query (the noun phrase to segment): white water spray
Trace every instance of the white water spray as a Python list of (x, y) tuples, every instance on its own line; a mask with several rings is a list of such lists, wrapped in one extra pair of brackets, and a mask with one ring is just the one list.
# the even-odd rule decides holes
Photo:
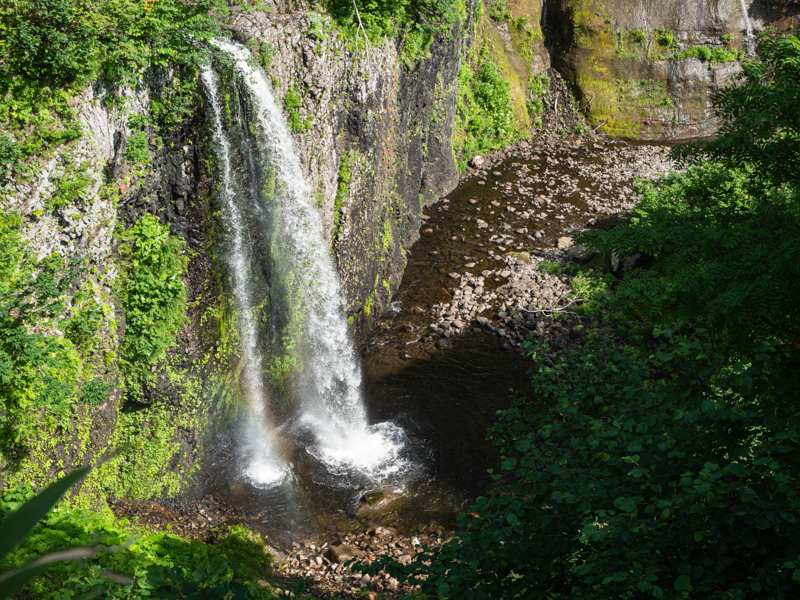
[(244, 476), (257, 486), (269, 486), (282, 480), (288, 472), (274, 451), (266, 411), (266, 393), (262, 378), (263, 362), (254, 312), (253, 291), (250, 276), (250, 258), (245, 249), (247, 238), (243, 215), (236, 201), (231, 163), (230, 143), (223, 127), (216, 74), (207, 66), (202, 69), (201, 76), (211, 108), (214, 141), (216, 145), (221, 181), (220, 195), (223, 223), (227, 239), (226, 259), (232, 277), (234, 302), (237, 310), (241, 357), (241, 385), (249, 411), (241, 432), (240, 457)]
[(323, 233), (320, 216), (315, 206), (289, 131), (265, 74), (254, 62), (245, 47), (218, 39), (213, 44), (233, 59), (234, 66), (251, 97), (259, 131), (258, 142), (262, 163), (270, 166), (275, 178), (274, 193), (269, 204), (272, 220), (273, 277), (279, 278), (296, 311), (302, 311), (296, 352), (301, 362), (301, 379), (300, 383), (301, 411), (300, 425), (313, 433), (317, 443), (306, 449), (334, 472), (341, 473), (352, 470), (374, 477), (386, 476), (402, 468), (399, 454), (403, 446), (402, 431), (387, 422), (369, 428), (360, 390), (362, 376), (344, 316), (339, 283)]
[(749, 56), (755, 55), (756, 47), (756, 40), (752, 23), (749, 14), (749, 10), (745, 0), (740, 0), (741, 10), (745, 27), (745, 36), (746, 34), (745, 43), (746, 51)]

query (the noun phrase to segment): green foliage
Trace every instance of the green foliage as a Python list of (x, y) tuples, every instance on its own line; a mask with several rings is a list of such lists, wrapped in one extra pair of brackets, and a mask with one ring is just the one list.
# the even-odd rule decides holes
[[(23, 543), (30, 533), (69, 489), (88, 471), (84, 467), (54, 482), (35, 496), (23, 503), (10, 514), (5, 514), (1, 521), (4, 533), (3, 539), (0, 543), (0, 564), (11, 550)], [(44, 570), (50, 564), (61, 561), (79, 559), (93, 554), (93, 550), (76, 548), (35, 558), (9, 571), (0, 573), (0, 597), (5, 598), (17, 593), (34, 577)]]
[(536, 48), (535, 44), (543, 39), (543, 34), (539, 25), (532, 25), (528, 16), (520, 16), (510, 20), (509, 24), (513, 42), (519, 53), (526, 60), (531, 61), (534, 59)]
[(181, 458), (181, 441), (178, 434), (181, 429), (189, 431), (194, 429), (192, 419), (185, 405), (178, 407), (161, 402), (138, 410), (126, 410), (119, 414), (112, 441), (113, 447), (121, 448), (121, 454), (98, 469), (91, 481), (96, 482), (100, 491), (106, 495), (144, 500), (160, 497), (171, 497), (179, 493), (191, 474)]
[(661, 47), (665, 49), (671, 49), (676, 46), (677, 42), (674, 32), (667, 30), (655, 30), (655, 39), (657, 44)]
[(103, 311), (92, 296), (90, 290), (80, 290), (73, 299), (72, 314), (63, 325), (65, 335), (76, 347), (80, 349), (84, 356), (88, 356), (96, 344), (96, 336), (103, 320)]
[(351, 164), (355, 157), (355, 152), (351, 151), (343, 155), (340, 161), (337, 182), (337, 187), (333, 210), (333, 222), (332, 241), (335, 243), (339, 236), (343, 217), (344, 205), (348, 197), (350, 184), (352, 175), (351, 168)]
[(268, 369), (270, 378), (273, 384), (280, 390), (284, 390), (289, 378), (297, 366), (297, 358), (292, 354), (283, 354), (285, 355), (274, 356), (270, 361)]
[(538, 75), (532, 75), (529, 79), (528, 86), (529, 96), (527, 106), (529, 115), (531, 116), (532, 123), (534, 127), (542, 127), (545, 107), (544, 102), (550, 91), (550, 78), (545, 74)]
[[(270, 575), (271, 565), (262, 537), (240, 526), (215, 531), (209, 543), (185, 539), (170, 533), (154, 533), (130, 526), (108, 514), (100, 514), (62, 506), (53, 511), (1, 564), (6, 568), (15, 568), (32, 560), (44, 552), (79, 546), (96, 549), (82, 561), (53, 564), (42, 574), (27, 585), (22, 597), (62, 598), (66, 592), (72, 597), (135, 598), (248, 598), (270, 600), (278, 596), (267, 586), (257, 581)], [(16, 509), (26, 498), (26, 494), (12, 493), (5, 496), (1, 504), (3, 513)]]
[(712, 47), (699, 45), (689, 47), (682, 50), (674, 55), (673, 60), (680, 60), (688, 58), (696, 58), (704, 62), (715, 63), (733, 62), (740, 59), (740, 52), (727, 47)]
[(155, 3), (136, 0), (107, 0), (100, 2), (85, 0), (8, 0), (0, 11), (0, 128), (15, 133), (15, 138), (23, 140), (10, 155), (8, 143), (0, 144), (0, 176), (9, 171), (9, 165), (27, 175), (23, 159), (41, 154), (53, 146), (77, 138), (80, 134), (69, 104), (69, 98), (91, 82), (100, 79), (111, 91), (126, 86), (138, 87), (147, 75), (152, 84), (152, 110), (155, 122), (160, 128), (170, 130), (180, 124), (193, 109), (196, 90), (196, 66), (205, 51), (199, 43), (209, 38), (218, 28), (208, 11), (222, 4), (217, 0), (159, 0)]
[(723, 118), (722, 135), (712, 143), (688, 147), (689, 152), (680, 152), (683, 157), (722, 158), (733, 164), (750, 163), (757, 172), (763, 172), (776, 182), (790, 182), (794, 188), (800, 178), (800, 80), (800, 39), (796, 36), (773, 38), (764, 37), (760, 50), (762, 62), (747, 62), (743, 65), (745, 78), (741, 84), (721, 91), (717, 100), (718, 110)]
[(81, 203), (87, 199), (87, 193), (95, 182), (88, 174), (84, 171), (73, 174), (68, 174), (61, 178), (56, 183), (55, 190), (45, 203), (45, 207), (48, 212), (57, 211), (77, 203)]
[(187, 265), (184, 242), (170, 234), (169, 227), (161, 223), (153, 215), (145, 214), (133, 226), (121, 233), (119, 251), (124, 267), (120, 282), (119, 293), (125, 317), (125, 332), (121, 347), (121, 357), (128, 387), (127, 394), (132, 398), (139, 398), (142, 384), (152, 380), (152, 369), (165, 358), (167, 351), (174, 345), (177, 333), (185, 321), (186, 303), (186, 289), (182, 278)]
[(296, 86), (292, 83), (288, 88), (284, 97), (284, 108), (287, 114), (288, 122), (290, 129), (293, 133), (302, 133), (306, 131), (311, 127), (312, 121), (310, 117), (302, 118), (300, 111), (302, 104), (302, 98)]
[(627, 36), (630, 41), (637, 44), (644, 44), (647, 39), (647, 35), (645, 31), (640, 29), (634, 29), (627, 32)]
[(268, 42), (262, 41), (255, 38), (248, 39), (248, 46), (253, 54), (258, 57), (259, 62), (262, 68), (268, 72), (276, 52), (277, 51), (273, 45)]
[(124, 156), (127, 161), (134, 165), (142, 165), (146, 164), (150, 161), (149, 140), (147, 132), (143, 130), (134, 130), (128, 137)]
[(478, 154), (505, 147), (519, 137), (519, 133), (514, 126), (509, 84), (504, 80), (497, 66), (491, 61), (488, 45), (483, 45), (472, 60), (463, 60), (458, 76), (458, 91), (456, 125), (454, 139), (454, 151), (460, 166), (464, 168), (469, 159)]
[(8, 135), (4, 133), (0, 133), (0, 186), (11, 176), (15, 163), (20, 159), (20, 151), (17, 143)]
[(535, 405), (521, 401), (503, 413), (490, 434), (502, 458), (491, 489), (460, 517), (457, 534), (438, 554), (425, 555), (407, 567), (384, 562), (377, 564), (417, 583), (432, 597), (449, 598), (788, 598), (800, 595), (800, 390), (795, 381), (800, 362), (800, 178), (793, 166), (800, 157), (797, 143), (800, 40), (791, 36), (766, 41), (762, 64), (747, 66), (745, 81), (720, 95), (717, 105), (725, 123), (719, 140), (680, 151), (690, 168), (643, 188), (643, 199), (627, 221), (610, 230), (585, 234), (582, 241), (611, 258), (639, 254), (644, 265), (613, 278), (584, 271), (573, 282), (574, 291), (596, 323), (579, 343), (565, 349), (530, 343)]
[(487, 14), (492, 20), (498, 23), (505, 23), (510, 21), (512, 15), (507, 3), (507, 0), (488, 0), (487, 5)]
[(381, 245), (384, 256), (391, 250), (393, 243), (393, 230), (391, 220), (387, 218), (383, 222), (381, 241)]
[(83, 84), (92, 76), (98, 65), (99, 57), (98, 37), (100, 24), (96, 13), (89, 2), (78, 0), (10, 0), (2, 12), (1, 32), (3, 32), (4, 70), (41, 85), (59, 87), (74, 83)]
[(99, 379), (94, 379), (82, 385), (80, 393), (80, 401), (85, 404), (94, 406), (98, 406), (107, 400), (113, 388), (111, 384)]
[(328, 24), (323, 16), (319, 13), (315, 11), (310, 11), (307, 15), (309, 22), (309, 27), (307, 34), (313, 39), (319, 42), (325, 41), (328, 36), (327, 28)]
[[(379, 41), (388, 37), (398, 38), (401, 49), (401, 59), (407, 66), (411, 66), (428, 55), (431, 44), (437, 36), (448, 35), (456, 24), (466, 20), (466, 5), (464, 0), (355, 0), (319, 0), (333, 17), (340, 29), (354, 42), (364, 38), (359, 23), (359, 19), (369, 40)], [(354, 9), (354, 3), (359, 13)]]
[(72, 342), (56, 334), (47, 334), (44, 325), (63, 310), (63, 297), (72, 281), (72, 273), (58, 256), (37, 261), (22, 239), (20, 217), (4, 212), (0, 216), (0, 254), (5, 258), (0, 267), (0, 449), (6, 457), (20, 458), (41, 433), (40, 416), (67, 419), (75, 402), (80, 378), (81, 362)]

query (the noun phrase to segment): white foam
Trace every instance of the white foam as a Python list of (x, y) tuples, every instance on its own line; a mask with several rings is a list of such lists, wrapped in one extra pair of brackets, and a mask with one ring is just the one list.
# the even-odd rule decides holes
[(314, 434), (317, 441), (306, 448), (307, 452), (326, 466), (327, 470), (334, 474), (345, 475), (356, 472), (375, 481), (381, 481), (398, 476), (408, 469), (409, 465), (402, 456), (402, 452), (407, 442), (404, 430), (390, 422), (380, 423), (362, 428), (343, 427), (334, 421), (324, 419), (307, 412), (299, 419), (300, 426), (309, 428)]
[(278, 457), (271, 442), (273, 436), (262, 426), (256, 421), (249, 419), (243, 425), (240, 437), (239, 454), (243, 477), (255, 487), (266, 488), (277, 485), (284, 481), (289, 475), (289, 469)]

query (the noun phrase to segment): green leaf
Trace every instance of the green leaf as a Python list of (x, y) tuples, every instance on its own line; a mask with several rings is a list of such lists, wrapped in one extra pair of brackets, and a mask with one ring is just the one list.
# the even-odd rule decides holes
[(89, 558), (95, 556), (97, 552), (94, 548), (80, 547), (51, 553), (35, 559), (18, 569), (0, 574), (0, 598), (8, 598), (23, 588), (27, 582), (56, 562), (74, 561)]
[(73, 485), (78, 481), (88, 472), (89, 468), (81, 468), (54, 482), (34, 497), (29, 500), (13, 513), (6, 517), (0, 525), (4, 535), (0, 539), (0, 560), (24, 539), (27, 535)]
[(677, 577), (674, 583), (674, 589), (679, 592), (683, 592), (691, 590), (691, 582), (690, 578), (686, 575), (681, 575)]

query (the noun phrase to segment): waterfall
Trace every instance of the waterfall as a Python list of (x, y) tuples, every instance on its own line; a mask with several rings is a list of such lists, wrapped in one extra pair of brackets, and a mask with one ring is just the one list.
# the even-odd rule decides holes
[[(322, 223), (287, 125), (264, 72), (256, 66), (248, 50), (233, 42), (214, 40), (214, 45), (232, 60), (235, 73), (248, 95), (252, 108), (250, 128), (252, 148), (268, 183), (253, 202), (260, 202), (268, 214), (269, 266), (270, 286), (282, 295), (288, 351), (297, 359), (298, 379), (295, 389), (297, 400), (293, 430), (312, 433), (314, 440), (305, 449), (334, 473), (355, 471), (375, 478), (397, 471), (402, 463), (399, 457), (403, 444), (402, 430), (388, 423), (369, 426), (361, 392), (360, 367), (344, 316), (340, 285), (323, 231)], [(244, 349), (253, 340), (255, 350), (251, 356), (256, 378), (260, 380), (262, 366), (258, 358), (258, 332), (254, 331), (252, 340), (244, 340), (245, 330), (255, 324), (251, 318), (243, 317), (240, 321)], [(226, 147), (221, 116), (216, 105), (214, 120), (222, 166), (223, 182), (226, 178), (225, 155), (230, 153)], [(252, 260), (244, 249), (233, 243), (229, 268), (247, 273), (247, 266), (236, 262)], [(268, 401), (259, 382), (258, 393), (251, 396), (261, 404), (260, 412), (252, 412), (256, 417), (271, 412), (263, 407)], [(204, 73), (204, 82), (209, 90), (214, 89), (214, 79)], [(234, 188), (223, 185), (222, 195), (236, 195)], [(242, 300), (242, 306), (253, 306), (245, 290)]]
[(283, 479), (287, 471), (272, 449), (272, 439), (266, 413), (266, 395), (262, 376), (263, 362), (255, 316), (254, 295), (250, 272), (250, 258), (246, 250), (246, 231), (242, 211), (236, 202), (240, 195), (235, 194), (231, 162), (230, 144), (223, 127), (216, 74), (208, 67), (202, 67), (201, 76), (209, 102), (221, 184), (219, 195), (222, 212), (223, 226), (226, 236), (226, 260), (232, 281), (232, 289), (237, 316), (241, 357), (241, 389), (247, 401), (248, 415), (243, 424), (240, 452), (244, 475), (256, 485), (270, 485)]
[(756, 49), (756, 40), (751, 20), (749, 14), (749, 10), (745, 0), (740, 0), (741, 10), (745, 27), (745, 36), (746, 34), (745, 43), (746, 51), (749, 56), (754, 56)]

